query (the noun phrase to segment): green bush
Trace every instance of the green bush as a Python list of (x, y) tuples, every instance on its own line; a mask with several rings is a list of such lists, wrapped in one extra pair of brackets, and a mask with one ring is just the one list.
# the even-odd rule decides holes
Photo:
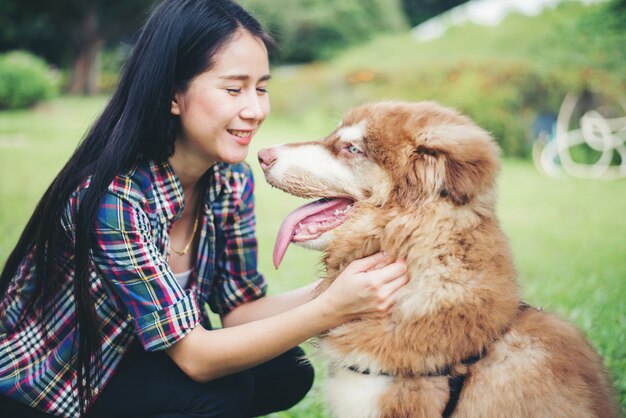
[(58, 93), (58, 84), (54, 72), (50, 69), (45, 61), (25, 51), (13, 51), (0, 55), (0, 109), (10, 109), (27, 108), (40, 101), (48, 99), (52, 97)]

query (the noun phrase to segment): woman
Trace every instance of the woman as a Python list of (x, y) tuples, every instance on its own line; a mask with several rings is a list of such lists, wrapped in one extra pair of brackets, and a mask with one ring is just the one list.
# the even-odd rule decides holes
[[(385, 314), (393, 302), (394, 292), (406, 282), (404, 263), (386, 263), (382, 253), (352, 263), (327, 291), (314, 298), (311, 286), (267, 298), (264, 278), (257, 272), (251, 171), (243, 162), (251, 139), (270, 111), (266, 88), (270, 77), (267, 50), (273, 43), (255, 19), (229, 0), (168, 0), (156, 8), (146, 23), (126, 63), (118, 87), (104, 111), (40, 201), (2, 273), (0, 308), (0, 409), (12, 416), (46, 416), (43, 412), (61, 416), (120, 417), (250, 417), (289, 408), (304, 396), (312, 383), (312, 368), (300, 360), (302, 352), (296, 344), (358, 316)], [(203, 304), (221, 315), (224, 328), (211, 330)]]

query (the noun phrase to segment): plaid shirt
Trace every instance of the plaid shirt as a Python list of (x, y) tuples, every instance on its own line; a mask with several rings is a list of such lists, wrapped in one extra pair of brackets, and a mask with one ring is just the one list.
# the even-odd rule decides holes
[[(102, 341), (102, 381), (95, 394), (107, 383), (134, 337), (149, 351), (165, 349), (180, 340), (201, 321), (206, 327), (210, 326), (203, 304), (208, 303), (212, 311), (223, 315), (244, 302), (263, 296), (266, 289), (265, 280), (257, 271), (257, 249), (253, 203), (253, 178), (248, 165), (215, 164), (207, 173), (196, 265), (186, 289), (181, 289), (168, 264), (170, 226), (181, 214), (184, 206), (182, 188), (168, 163), (147, 162), (136, 166), (115, 178), (104, 195), (98, 213), (91, 259), (91, 288)], [(63, 417), (79, 417), (73, 362), (73, 343), (76, 333), (72, 283), (74, 272), (72, 246), (75, 230), (75, 215), (82, 193), (89, 184), (88, 179), (72, 196), (61, 221), (65, 234), (66, 249), (60, 253), (58, 269), (65, 279), (53, 298), (56, 308), (55, 315), (47, 318), (50, 332), (46, 335), (41, 323), (41, 304), (37, 303), (27, 312), (23, 310), (33, 291), (36, 272), (32, 253), (24, 258), (9, 286), (7, 296), (0, 303), (0, 393), (37, 408)]]

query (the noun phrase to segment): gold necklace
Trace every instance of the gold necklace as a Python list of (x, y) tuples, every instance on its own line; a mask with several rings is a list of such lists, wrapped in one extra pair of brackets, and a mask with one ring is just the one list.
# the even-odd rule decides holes
[(182, 250), (178, 250), (173, 247), (170, 242), (170, 249), (174, 252), (180, 256), (182, 256), (186, 255), (194, 239), (196, 233), (199, 220), (200, 216), (199, 212), (198, 215), (195, 220), (192, 235), (190, 240)]

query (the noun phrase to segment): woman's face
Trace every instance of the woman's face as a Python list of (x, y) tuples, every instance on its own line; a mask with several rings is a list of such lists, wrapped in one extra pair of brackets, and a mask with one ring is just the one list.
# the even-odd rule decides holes
[(172, 103), (171, 114), (179, 115), (182, 129), (177, 138), (175, 149), (175, 157), (190, 163), (195, 162), (209, 166), (216, 162), (238, 163), (246, 158), (250, 142), (256, 131), (268, 115), (270, 108), (268, 94), (266, 89), (269, 78), (269, 62), (266, 48), (262, 41), (244, 30), (234, 35), (214, 57), (214, 63), (211, 69), (195, 77), (186, 92), (176, 94)]

